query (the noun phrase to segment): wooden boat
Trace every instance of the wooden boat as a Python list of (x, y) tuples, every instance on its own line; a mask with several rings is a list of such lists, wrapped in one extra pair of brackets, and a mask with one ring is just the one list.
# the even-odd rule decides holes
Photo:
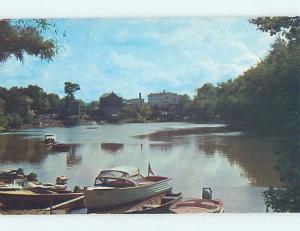
[(0, 192), (0, 202), (3, 210), (12, 209), (26, 209), (45, 208), (73, 199), (83, 196), (83, 193), (79, 192), (78, 193), (65, 191), (66, 192), (58, 193), (46, 189), (40, 188), (32, 188), (32, 189), (12, 191)]
[(127, 204), (144, 200), (166, 192), (171, 192), (172, 188), (172, 179), (166, 177), (158, 176), (149, 176), (149, 168), (147, 177), (143, 177), (140, 173), (139, 169), (137, 168), (125, 166), (118, 167), (101, 171), (96, 178), (94, 183), (94, 187), (88, 187), (84, 192), (84, 198), (85, 202), (88, 212), (92, 212), (111, 208)]
[(176, 203), (175, 205), (171, 206), (170, 211), (172, 213), (180, 214), (185, 213), (222, 213), (224, 212), (222, 200), (218, 199), (213, 200), (205, 199), (188, 199), (190, 200), (186, 200)]
[(144, 201), (136, 205), (125, 212), (125, 214), (149, 214), (166, 213), (169, 211), (170, 207), (182, 199), (182, 193), (172, 194), (174, 193), (164, 193)]

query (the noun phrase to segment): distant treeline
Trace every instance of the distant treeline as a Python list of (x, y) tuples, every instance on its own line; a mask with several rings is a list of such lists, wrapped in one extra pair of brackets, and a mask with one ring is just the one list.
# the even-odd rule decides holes
[[(262, 132), (291, 133), (299, 132), (300, 112), (300, 97), (299, 93), (300, 87), (300, 17), (262, 17), (264, 18), (251, 19), (250, 22), (256, 25), (258, 29), (267, 32), (271, 35), (276, 35), (277, 39), (268, 54), (257, 64), (233, 80), (221, 83), (216, 86), (210, 83), (206, 83), (201, 87), (197, 89), (197, 93), (192, 100), (188, 95), (182, 95), (180, 104), (182, 115), (192, 121), (223, 121), (228, 124), (243, 129)], [(5, 128), (10, 127), (18, 127), (24, 124), (32, 124), (35, 114), (54, 113), (60, 113), (65, 105), (66, 99), (71, 98), (76, 90), (81, 89), (75, 83), (74, 87), (71, 83), (66, 83), (65, 92), (68, 96), (61, 98), (55, 94), (47, 94), (41, 87), (29, 85), (27, 88), (20, 88), (14, 87), (10, 89), (0, 88), (0, 126)], [(99, 104), (99, 100), (86, 104), (81, 100), (79, 100), (81, 105), (85, 105), (85, 107), (95, 108)], [(151, 109), (147, 108), (147, 114), (151, 113)], [(67, 88), (70, 84), (71, 88)]]
[(186, 101), (185, 106), (192, 117), (196, 120), (201, 121), (222, 120), (229, 124), (246, 129), (267, 132), (299, 132), (300, 112), (300, 45), (297, 43), (289, 43), (279, 40), (274, 44), (272, 49), (264, 59), (256, 65), (252, 67), (236, 79), (221, 83), (216, 86), (210, 83), (204, 84), (201, 88), (197, 89), (197, 94), (191, 102)]
[(58, 95), (54, 94), (50, 94), (46, 93), (43, 89), (38, 86), (34, 85), (30, 85), (24, 88), (13, 87), (9, 89), (4, 88), (0, 86), (0, 126), (4, 128), (13, 128), (22, 126), (24, 124), (32, 124), (34, 121), (34, 115), (39, 114), (47, 114), (60, 113), (65, 103), (65, 99), (61, 99)]
[(292, 133), (300, 131), (300, 44), (300, 17), (261, 17), (263, 18), (251, 19), (250, 22), (256, 25), (258, 29), (267, 32), (271, 35), (276, 35), (277, 39), (268, 54), (257, 64), (233, 80), (221, 83), (216, 86), (210, 83), (204, 84), (201, 88), (197, 89), (197, 94), (191, 102), (186, 98), (184, 105), (185, 109), (191, 116), (195, 120), (201, 121), (222, 120), (231, 125), (254, 131), (285, 133)]

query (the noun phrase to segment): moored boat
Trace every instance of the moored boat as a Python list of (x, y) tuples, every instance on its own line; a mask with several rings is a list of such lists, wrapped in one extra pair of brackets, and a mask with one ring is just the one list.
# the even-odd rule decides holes
[(41, 188), (32, 188), (32, 189), (12, 191), (0, 192), (0, 203), (3, 210), (12, 209), (26, 209), (45, 208), (49, 207), (53, 205), (57, 204), (77, 198), (83, 195), (83, 192), (63, 192), (59, 193), (49, 190)]
[(125, 212), (125, 214), (149, 214), (166, 213), (169, 211), (170, 207), (182, 199), (182, 193), (164, 193), (144, 201), (134, 206)]
[(181, 201), (180, 201), (176, 203), (170, 207), (170, 212), (173, 213), (179, 214), (190, 213), (223, 213), (224, 211), (223, 205), (223, 201), (219, 199), (212, 199), (212, 192), (211, 188), (203, 188), (202, 193), (202, 199), (197, 198), (193, 199), (189, 199)]
[(222, 200), (218, 199), (213, 200), (205, 199), (188, 199), (190, 200), (185, 200), (177, 203), (170, 208), (171, 213), (181, 214), (188, 213), (222, 213), (224, 212)]
[(160, 176), (149, 176), (149, 170), (153, 171), (148, 168), (148, 176), (144, 177), (141, 175), (139, 169), (134, 167), (124, 166), (118, 167), (101, 171), (96, 178), (94, 183), (94, 187), (88, 187), (84, 192), (84, 198), (85, 202), (88, 212), (103, 210), (147, 199), (163, 193), (171, 192), (172, 188), (172, 179), (166, 177)]
[(22, 168), (20, 168), (16, 170), (6, 171), (0, 171), (0, 182), (7, 183), (11, 183), (16, 179), (23, 179), (25, 177), (24, 172)]
[(44, 135), (44, 139), (43, 140), (45, 144), (51, 144), (56, 142), (56, 136), (53, 134), (49, 134), (51, 133), (47, 134)]

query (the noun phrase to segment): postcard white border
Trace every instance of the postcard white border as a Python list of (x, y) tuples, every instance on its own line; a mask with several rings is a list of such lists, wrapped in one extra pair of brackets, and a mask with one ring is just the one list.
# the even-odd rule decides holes
[[(170, 17), (179, 16), (183, 17), (198, 16), (264, 16), (287, 15), (291, 16), (300, 15), (300, 5), (299, 0), (276, 1), (272, 0), (183, 0), (46, 0), (0, 0), (0, 18), (64, 18), (69, 17), (73, 18), (110, 17)], [(222, 215), (174, 215), (158, 215), (135, 216), (113, 215), (68, 215), (46, 216), (0, 216), (0, 230), (18, 231), (21, 230), (39, 231), (58, 230), (84, 231), (97, 230), (113, 230), (148, 231), (165, 230), (180, 231), (205, 230), (209, 231), (214, 230), (241, 230), (245, 231), (262, 230), (286, 230), (295, 227), (299, 228), (300, 220), (300, 215), (296, 214), (224, 214)]]

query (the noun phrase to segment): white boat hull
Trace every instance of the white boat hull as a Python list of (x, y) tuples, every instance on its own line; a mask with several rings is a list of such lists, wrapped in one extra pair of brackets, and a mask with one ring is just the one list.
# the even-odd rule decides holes
[(167, 179), (151, 184), (133, 187), (119, 188), (113, 188), (97, 187), (89, 188), (84, 192), (84, 196), (85, 204), (87, 208), (88, 212), (107, 209), (134, 202), (140, 201), (157, 195), (166, 192), (170, 192), (172, 189), (172, 179)]

